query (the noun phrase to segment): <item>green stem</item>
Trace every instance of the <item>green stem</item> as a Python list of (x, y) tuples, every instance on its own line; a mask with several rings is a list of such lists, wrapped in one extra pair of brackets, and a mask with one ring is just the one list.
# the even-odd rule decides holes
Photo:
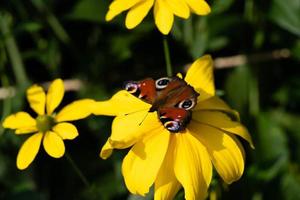
[(249, 110), (250, 114), (254, 117), (257, 117), (259, 113), (259, 94), (258, 85), (258, 81), (253, 71), (252, 70), (249, 84)]
[(27, 87), (29, 83), (25, 70), (25, 68), (18, 47), (14, 38), (10, 31), (10, 26), (11, 16), (8, 14), (4, 13), (0, 13), (0, 28), (3, 34), (6, 48), (10, 59), (11, 61), (13, 70), (16, 77), (17, 82), (18, 86), (23, 87)]
[[(2, 118), (1, 116), (0, 122), (4, 122), (3, 121), (7, 115), (11, 113), (11, 99), (9, 96), (7, 99), (6, 97), (3, 101)], [(7, 76), (3, 74), (0, 78), (1, 78), (1, 82), (4, 87), (8, 87), (9, 86), (9, 82)], [(0, 137), (1, 137), (4, 131), (4, 129), (1, 125), (0, 127)]]
[(70, 39), (70, 38), (66, 31), (60, 22), (54, 14), (48, 10), (43, 0), (31, 0), (32, 3), (37, 9), (40, 13), (45, 14), (46, 19), (48, 23), (54, 32), (57, 37), (64, 43), (66, 44), (69, 43)]
[(172, 75), (173, 77), (172, 68), (170, 56), (169, 48), (167, 39), (165, 36), (163, 39), (164, 53), (166, 65), (167, 76), (171, 77)]
[(90, 186), (90, 184), (86, 177), (85, 176), (81, 171), (79, 168), (68, 153), (66, 151), (65, 156), (66, 158), (69, 162), (73, 168), (74, 170), (82, 181), (86, 187)]

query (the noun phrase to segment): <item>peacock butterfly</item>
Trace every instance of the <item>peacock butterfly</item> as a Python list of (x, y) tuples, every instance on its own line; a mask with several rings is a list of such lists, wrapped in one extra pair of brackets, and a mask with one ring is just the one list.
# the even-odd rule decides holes
[(191, 109), (194, 108), (197, 102), (197, 98), (199, 95), (195, 90), (182, 79), (178, 77), (163, 77), (156, 80), (149, 78), (139, 81), (128, 81), (125, 85), (125, 89), (130, 93), (148, 103), (152, 105), (148, 112), (158, 111), (157, 112), (160, 120), (165, 128), (171, 132), (175, 133), (184, 130), (187, 125), (191, 119), (192, 114)]

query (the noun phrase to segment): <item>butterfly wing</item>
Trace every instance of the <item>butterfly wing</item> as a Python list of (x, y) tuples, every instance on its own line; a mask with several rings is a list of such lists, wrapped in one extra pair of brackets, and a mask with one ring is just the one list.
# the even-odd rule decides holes
[(158, 108), (159, 117), (164, 126), (171, 132), (178, 132), (183, 130), (189, 122), (191, 118), (191, 109), (194, 108), (197, 102), (197, 98), (199, 95), (194, 89), (183, 80), (175, 76), (169, 83), (165, 89), (158, 94), (157, 101), (161, 104)]
[(183, 80), (177, 77), (170, 78), (168, 77), (164, 77), (155, 81), (151, 78), (148, 78), (141, 81), (130, 81), (125, 84), (125, 89), (132, 94), (148, 103), (152, 104), (152, 107), (148, 110), (151, 112), (157, 111), (160, 120), (167, 130), (171, 132), (178, 132), (183, 130), (189, 122), (191, 118), (191, 109), (196, 105), (198, 93), (189, 85)]
[(191, 118), (191, 111), (179, 108), (175, 108), (169, 107), (171, 108), (160, 108), (158, 112), (160, 120), (166, 129), (170, 131), (171, 132), (178, 132), (184, 130), (184, 129), (189, 122)]
[(156, 98), (156, 91), (155, 82), (152, 78), (148, 78), (140, 81), (129, 81), (125, 83), (125, 88), (128, 92), (141, 99), (148, 103), (153, 104)]

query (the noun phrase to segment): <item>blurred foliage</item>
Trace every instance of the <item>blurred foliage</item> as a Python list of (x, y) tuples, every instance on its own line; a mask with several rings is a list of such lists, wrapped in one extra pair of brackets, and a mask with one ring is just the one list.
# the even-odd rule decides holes
[[(229, 186), (224, 184), (220, 178), (215, 177), (210, 190), (216, 193), (219, 199), (280, 199), (295, 200), (300, 199), (300, 78), (300, 0), (272, 0), (268, 1), (248, 0), (241, 1), (225, 0), (211, 0), (212, 13), (206, 17), (192, 16), (188, 21), (176, 18), (172, 32), (168, 38), (174, 71), (183, 71), (183, 66), (191, 62), (196, 58), (206, 53), (212, 54), (214, 58), (241, 54), (254, 55), (284, 48), (291, 52), (291, 57), (281, 60), (269, 58), (264, 60), (252, 57), (254, 61), (232, 68), (215, 70), (215, 81), (220, 94), (234, 108), (240, 112), (242, 121), (249, 129), (252, 134), (257, 149), (251, 150), (246, 143), (247, 161), (244, 175), (241, 180)], [(0, 5), (0, 87), (14, 86), (17, 94), (11, 98), (0, 99), (0, 119), (20, 109), (30, 111), (23, 92), (29, 84), (50, 81), (57, 77), (68, 79), (79, 79), (84, 83), (80, 91), (65, 93), (64, 104), (79, 98), (87, 97), (101, 100), (109, 98), (113, 93), (121, 88), (124, 81), (141, 79), (145, 77), (158, 77), (166, 75), (162, 41), (162, 37), (154, 25), (151, 13), (135, 30), (126, 30), (124, 24), (124, 15), (119, 16), (110, 23), (105, 22), (104, 17), (110, 1), (94, 0), (57, 1), (51, 0), (1, 0)], [(146, 198), (130, 195), (124, 185), (120, 169), (122, 158), (126, 152), (117, 151), (109, 160), (103, 161), (97, 156), (110, 132), (111, 117), (91, 117), (76, 123), (81, 136), (73, 141), (66, 142), (67, 150), (91, 183), (90, 187), (85, 187), (66, 158), (54, 159), (47, 155), (42, 148), (33, 164), (25, 171), (16, 170), (15, 161), (18, 149), (26, 137), (16, 137), (12, 131), (0, 129), (0, 199), (14, 200), (83, 199), (127, 199), (131, 200), (152, 199), (153, 191)], [(180, 192), (175, 199), (183, 199), (183, 192)]]

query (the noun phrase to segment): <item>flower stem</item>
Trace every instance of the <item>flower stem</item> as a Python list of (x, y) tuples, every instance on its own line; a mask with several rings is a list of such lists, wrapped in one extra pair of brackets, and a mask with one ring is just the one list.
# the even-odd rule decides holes
[(171, 77), (173, 75), (172, 71), (172, 67), (171, 62), (169, 48), (167, 39), (168, 38), (164, 36), (163, 40), (164, 52), (165, 59), (166, 65), (167, 76)]
[(12, 34), (10, 28), (12, 21), (12, 17), (11, 15), (7, 13), (1, 12), (0, 15), (0, 31), (3, 33), (4, 37), (4, 42), (9, 56), (11, 61), (12, 68), (15, 76), (16, 76), (17, 83), (19, 87), (23, 87), (25, 88), (29, 85), (29, 81), (26, 74), (25, 67), (22, 60), (20, 52), (16, 43), (15, 39)]
[(90, 186), (90, 184), (86, 177), (85, 176), (81, 171), (79, 168), (68, 153), (66, 151), (65, 156), (66, 158), (69, 162), (75, 171), (86, 187)]

